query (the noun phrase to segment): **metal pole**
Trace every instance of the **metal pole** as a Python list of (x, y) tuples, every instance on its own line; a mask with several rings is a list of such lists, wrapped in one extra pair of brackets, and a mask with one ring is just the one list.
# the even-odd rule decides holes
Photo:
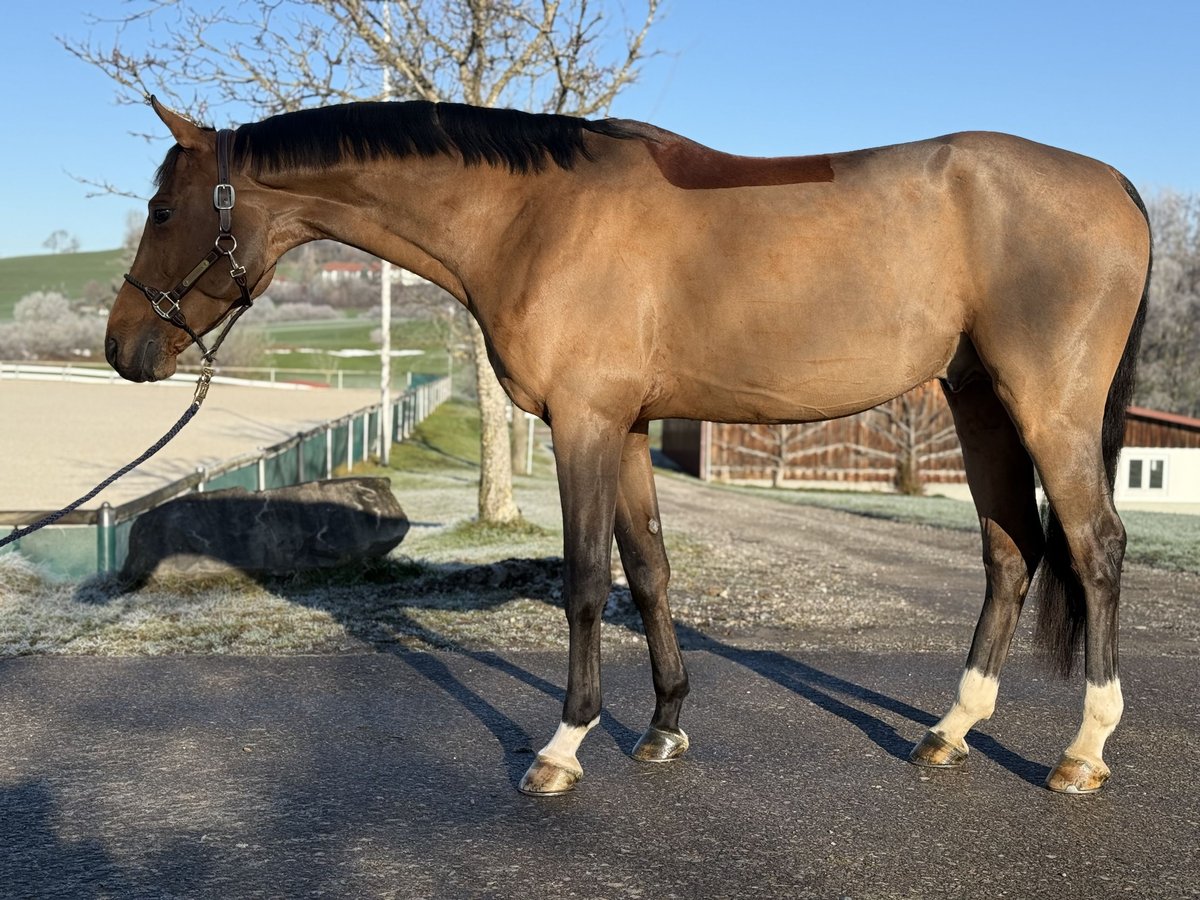
[(327, 479), (331, 478), (333, 469), (333, 449), (332, 426), (327, 424), (325, 431), (325, 473), (324, 477)]
[(106, 501), (100, 506), (97, 522), (98, 526), (97, 545), (97, 567), (99, 572), (104, 573), (113, 571), (116, 566), (115, 527), (115, 512), (111, 504)]
[(527, 437), (526, 448), (525, 475), (532, 475), (533, 471), (533, 461), (534, 437), (536, 421), (534, 416), (526, 414), (527, 422)]

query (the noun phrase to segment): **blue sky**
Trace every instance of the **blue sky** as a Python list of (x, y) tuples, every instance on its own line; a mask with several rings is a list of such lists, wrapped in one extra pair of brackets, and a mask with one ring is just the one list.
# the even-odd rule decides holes
[[(1122, 169), (1145, 193), (1164, 187), (1200, 192), (1200, 57), (1195, 42), (1200, 30), (1200, 3), (1190, 2), (967, 2), (808, 2), (804, 0), (670, 0), (669, 13), (651, 38), (666, 54), (646, 64), (641, 81), (618, 99), (612, 114), (648, 120), (722, 150), (757, 155), (808, 153), (886, 144), (971, 128), (1007, 131), (1097, 157)], [(67, 55), (54, 35), (87, 36), (86, 13), (117, 14), (124, 6), (111, 0), (57, 0), (10, 5), (0, 37), (0, 122), (0, 168), (5, 180), (0, 228), (0, 257), (44, 252), (42, 242), (57, 228), (77, 235), (85, 251), (118, 246), (129, 210), (142, 210), (138, 202), (110, 197), (88, 199), (73, 173), (144, 193), (167, 142), (150, 145), (128, 132), (158, 127), (148, 109), (115, 106), (113, 87), (104, 75)]]

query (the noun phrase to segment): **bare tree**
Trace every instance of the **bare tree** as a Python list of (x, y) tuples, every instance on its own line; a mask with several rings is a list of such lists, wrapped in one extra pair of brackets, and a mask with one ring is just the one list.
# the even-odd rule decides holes
[(852, 448), (858, 453), (885, 461), (894, 468), (894, 484), (898, 492), (906, 494), (921, 494), (925, 491), (922, 472), (930, 462), (959, 456), (961, 452), (953, 422), (938, 390), (931, 384), (916, 388), (870, 411), (862, 420), (869, 432), (877, 438), (876, 445), (857, 443)]
[(781, 488), (790, 470), (834, 449), (824, 438), (827, 422), (805, 424), (780, 424), (736, 427), (725, 432), (731, 439), (725, 440), (718, 437), (715, 442), (724, 452), (726, 473), (732, 477), (745, 477), (751, 473), (769, 472), (772, 487)]
[(1142, 405), (1200, 418), (1200, 195), (1164, 191), (1149, 199), (1147, 204), (1155, 240), (1153, 276), (1151, 282), (1150, 299), (1140, 356), (1136, 400)]
[[(120, 100), (136, 103), (152, 92), (206, 120), (220, 107), (249, 108), (257, 114), (271, 114), (336, 102), (394, 98), (465, 102), (485, 106), (510, 106), (584, 116), (603, 114), (620, 90), (636, 78), (650, 29), (658, 18), (660, 0), (642, 0), (637, 16), (609, 21), (608, 7), (591, 0), (394, 0), (388, 28), (384, 3), (361, 0), (270, 0), (197, 9), (182, 0), (146, 0), (118, 19), (93, 22), (94, 27), (116, 31), (110, 41), (60, 39), (67, 51), (98, 67), (118, 83)], [(513, 497), (506, 400), (488, 364), (482, 333), (475, 327), (473, 340), (482, 424), (479, 519), (500, 523), (520, 518)], [(389, 71), (392, 89), (385, 98), (379, 74)], [(136, 44), (132, 35), (146, 33)]]
[(78, 252), (80, 244), (78, 238), (63, 229), (58, 229), (51, 233), (42, 245), (52, 253), (59, 254)]

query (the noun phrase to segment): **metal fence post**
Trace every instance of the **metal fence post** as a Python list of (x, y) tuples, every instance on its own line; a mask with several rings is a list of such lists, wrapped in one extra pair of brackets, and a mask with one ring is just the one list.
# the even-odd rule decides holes
[(206, 486), (206, 470), (204, 466), (197, 466), (195, 470), (201, 477), (196, 486), (196, 493), (204, 493)]
[(296, 442), (297, 461), (296, 474), (296, 484), (304, 482), (304, 440), (302, 436), (297, 435)]
[(266, 459), (260, 448), (260, 455), (257, 460), (256, 465), (256, 475), (257, 491), (260, 492), (266, 490), (266, 467), (265, 465)]
[(98, 529), (97, 538), (97, 570), (102, 573), (112, 572), (116, 567), (115, 524), (115, 512), (111, 504), (106, 501), (101, 506), (98, 513), (97, 522)]
[(332, 425), (327, 423), (325, 430), (325, 473), (324, 477), (328, 479), (332, 476), (333, 468), (333, 429)]

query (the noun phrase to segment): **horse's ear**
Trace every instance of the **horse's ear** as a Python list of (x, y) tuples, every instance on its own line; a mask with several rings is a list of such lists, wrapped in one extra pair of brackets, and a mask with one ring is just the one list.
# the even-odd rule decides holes
[(180, 146), (189, 150), (196, 150), (204, 147), (206, 143), (203, 130), (189, 119), (175, 112), (164, 105), (151, 94), (148, 99), (151, 106), (158, 116), (168, 128)]

